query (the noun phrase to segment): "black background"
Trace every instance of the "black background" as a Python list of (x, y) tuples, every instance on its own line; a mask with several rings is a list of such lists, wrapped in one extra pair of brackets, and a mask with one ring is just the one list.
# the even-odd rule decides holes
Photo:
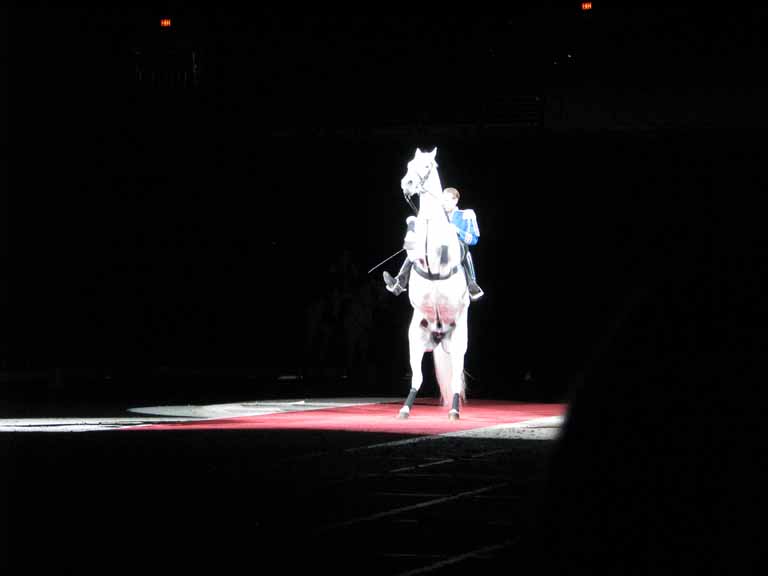
[[(467, 8), (275, 9), (180, 3), (95, 8), (54, 3), (15, 3), (9, 13), (8, 183), (2, 211), (8, 246), (4, 277), (3, 393), (23, 407), (167, 399), (194, 401), (301, 393), (405, 394), (407, 300), (387, 294), (374, 266), (400, 248), (407, 211), (397, 184), (414, 149), (437, 146), (442, 182), (462, 190), (462, 204), (477, 211), (482, 237), (473, 252), (485, 298), (470, 308), (469, 393), (498, 398), (569, 401), (569, 416), (552, 470), (552, 512), (571, 549), (557, 551), (575, 566), (590, 565), (581, 552), (620, 541), (629, 554), (651, 554), (654, 561), (685, 537), (688, 567), (706, 565), (711, 541), (738, 540), (739, 552), (719, 557), (722, 566), (749, 559), (751, 537), (737, 515), (754, 509), (752, 427), (757, 421), (761, 287), (757, 163), (759, 18), (750, 14), (638, 6), (618, 9), (594, 2), (593, 14), (581, 14), (578, 3), (536, 3), (537, 8)], [(330, 317), (331, 345), (311, 373), (316, 348), (306, 321), (316, 302), (338, 290), (353, 304), (367, 280), (370, 292), (367, 366), (343, 365), (343, 321)], [(194, 52), (199, 65), (197, 85), (137, 78), (136, 68)], [(278, 375), (303, 371), (315, 379), (280, 385)], [(650, 508), (638, 485), (663, 495)], [(171, 15), (171, 31), (157, 29), (158, 18)], [(358, 275), (339, 267), (346, 254)], [(616, 506), (629, 501), (633, 515)]]
[[(218, 394), (261, 393), (279, 374), (300, 372), (309, 354), (307, 319), (312, 303), (335, 288), (350, 296), (367, 284), (376, 320), (368, 329), (370, 363), (350, 386), (361, 392), (400, 394), (406, 366), (404, 332), (410, 310), (405, 299), (385, 298), (380, 271), (398, 269), (400, 256), (368, 275), (367, 271), (399, 249), (408, 208), (399, 194), (399, 179), (416, 147), (437, 147), (442, 181), (463, 191), (462, 204), (477, 211), (483, 237), (473, 253), (486, 298), (473, 307), (467, 367), (478, 395), (562, 397), (572, 380), (579, 378), (602, 336), (610, 332), (627, 293), (659, 272), (673, 253), (686, 260), (703, 247), (712, 208), (712, 103), (725, 88), (710, 78), (714, 52), (698, 22), (670, 13), (597, 7), (593, 14), (581, 13), (578, 3), (538, 4), (535, 8), (482, 10), (282, 10), (175, 3), (100, 8), (39, 3), (14, 7), (10, 14), (10, 143), (9, 224), (13, 273), (8, 277), (15, 328), (3, 360), (7, 371), (39, 371), (61, 399), (210, 393), (214, 375)], [(196, 83), (146, 78), (174, 53), (184, 71), (193, 52), (197, 63)], [(337, 387), (344, 359), (335, 372), (326, 370), (314, 392)], [(330, 275), (346, 253), (356, 271)], [(162, 16), (173, 17), (170, 31), (158, 28)]]

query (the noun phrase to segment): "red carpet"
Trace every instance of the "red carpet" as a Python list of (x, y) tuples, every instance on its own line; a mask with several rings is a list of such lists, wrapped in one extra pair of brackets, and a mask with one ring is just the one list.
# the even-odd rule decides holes
[(133, 430), (151, 430), (280, 429), (330, 430), (391, 433), (425, 435), (475, 429), (564, 414), (566, 404), (533, 404), (486, 400), (469, 401), (462, 409), (460, 421), (448, 421), (448, 408), (431, 404), (416, 403), (412, 408), (410, 418), (403, 420), (397, 418), (401, 403), (355, 405), (261, 415), (141, 426), (125, 428)]

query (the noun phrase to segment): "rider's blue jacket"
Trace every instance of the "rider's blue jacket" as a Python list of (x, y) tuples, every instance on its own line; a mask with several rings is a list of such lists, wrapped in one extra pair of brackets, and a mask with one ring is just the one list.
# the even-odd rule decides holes
[(455, 226), (459, 239), (466, 244), (471, 246), (477, 244), (480, 234), (475, 212), (471, 209), (461, 210), (454, 210), (450, 218), (451, 223)]

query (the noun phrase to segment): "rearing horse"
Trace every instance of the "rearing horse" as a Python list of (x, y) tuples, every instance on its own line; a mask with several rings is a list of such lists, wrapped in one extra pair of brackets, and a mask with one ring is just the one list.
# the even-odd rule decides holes
[(402, 191), (408, 201), (418, 194), (419, 202), (418, 217), (408, 217), (404, 246), (412, 263), (408, 292), (413, 312), (408, 332), (411, 373), (411, 390), (397, 417), (407, 418), (423, 380), (421, 367), (424, 353), (432, 351), (436, 375), (443, 403), (450, 401), (449, 419), (459, 419), (460, 402), (465, 396), (464, 361), (468, 338), (467, 314), (470, 302), (465, 275), (461, 263), (461, 246), (454, 226), (450, 223), (442, 205), (442, 187), (435, 159), (437, 148), (427, 153), (417, 148), (415, 155), (407, 166), (407, 171), (401, 182)]

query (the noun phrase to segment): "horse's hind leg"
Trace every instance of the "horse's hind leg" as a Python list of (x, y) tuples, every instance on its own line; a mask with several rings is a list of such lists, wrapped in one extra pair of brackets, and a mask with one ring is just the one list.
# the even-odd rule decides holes
[(414, 313), (409, 329), (409, 345), (411, 376), (411, 388), (404, 404), (398, 414), (398, 418), (408, 418), (412, 406), (419, 389), (423, 382), (422, 365), (422, 361), (424, 352), (423, 335), (423, 330), (421, 326), (421, 316)]
[(459, 417), (460, 411), (460, 393), (453, 393), (452, 406), (449, 412), (449, 420), (458, 420), (460, 416)]
[(417, 388), (412, 387), (406, 400), (404, 404), (398, 413), (398, 418), (403, 419), (408, 418), (410, 414), (410, 410), (413, 403), (418, 392)]
[(450, 420), (458, 420), (460, 416), (460, 404), (464, 394), (463, 383), (463, 376), (464, 354), (458, 345), (452, 352), (450, 359), (452, 365), (451, 384), (451, 407), (448, 415)]
[(464, 369), (464, 361), (467, 348), (467, 311), (465, 310), (463, 315), (459, 320), (453, 334), (450, 360), (452, 369), (451, 374), (451, 390), (452, 404), (449, 413), (449, 419), (454, 420), (459, 420), (460, 404), (465, 394)]

